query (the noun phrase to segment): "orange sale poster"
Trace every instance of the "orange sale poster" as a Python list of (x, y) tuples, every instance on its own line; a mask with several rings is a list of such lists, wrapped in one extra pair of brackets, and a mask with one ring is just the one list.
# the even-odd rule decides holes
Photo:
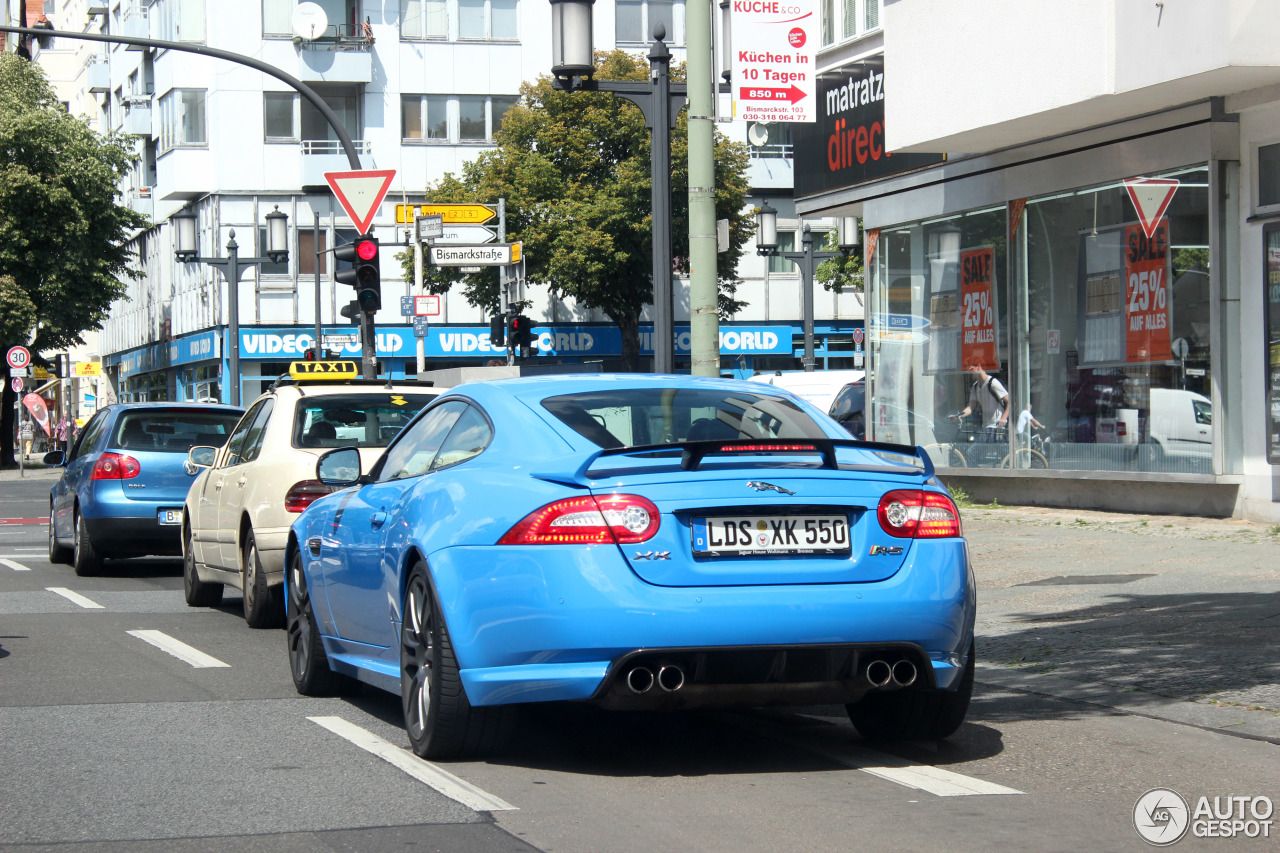
[(1171, 317), (1169, 220), (1165, 218), (1156, 223), (1149, 238), (1140, 225), (1130, 225), (1125, 230), (1124, 239), (1126, 294), (1125, 324), (1126, 334), (1126, 361), (1133, 363), (1171, 360)]

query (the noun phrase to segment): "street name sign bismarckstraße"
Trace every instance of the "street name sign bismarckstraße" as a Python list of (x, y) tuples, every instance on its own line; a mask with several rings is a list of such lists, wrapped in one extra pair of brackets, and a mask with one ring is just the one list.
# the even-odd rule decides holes
[(430, 247), (430, 264), (437, 266), (502, 266), (520, 262), (522, 250), (522, 242), (479, 245), (464, 245), (454, 244), (434, 245)]

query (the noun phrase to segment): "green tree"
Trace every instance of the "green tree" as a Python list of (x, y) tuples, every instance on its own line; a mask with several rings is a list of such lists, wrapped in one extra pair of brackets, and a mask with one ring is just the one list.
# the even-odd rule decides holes
[[(124, 136), (102, 136), (64, 110), (40, 68), (10, 53), (0, 56), (0, 318), (0, 350), (25, 343), (35, 319), (41, 324), (31, 351), (60, 350), (81, 342), (82, 332), (101, 326), (112, 302), (125, 294), (124, 280), (137, 275), (130, 268), (131, 253), (125, 243), (131, 234), (146, 224), (146, 218), (118, 202), (119, 185), (135, 158), (131, 142)], [(12, 436), (13, 392), (5, 382), (0, 435)], [(13, 465), (12, 447), (0, 440), (0, 466)]]
[[(449, 175), (426, 192), (433, 202), (489, 202), (505, 197), (507, 240), (523, 241), (527, 280), (546, 285), (553, 297), (572, 297), (581, 307), (603, 311), (622, 331), (623, 363), (633, 371), (639, 364), (639, 322), (642, 309), (653, 301), (650, 183), (650, 135), (640, 110), (628, 101), (606, 93), (566, 93), (553, 88), (548, 76), (522, 86), (520, 103), (505, 114), (495, 147), (464, 166), (461, 176)], [(730, 248), (718, 255), (719, 306), (722, 317), (730, 315), (744, 304), (735, 300), (737, 263), (755, 227), (746, 209), (748, 152), (745, 146), (717, 136), (715, 147), (715, 201), (717, 218), (730, 221)], [(687, 119), (682, 111), (671, 137), (673, 262), (677, 273), (688, 274), (688, 216)], [(494, 314), (500, 309), (499, 276), (496, 268), (461, 277), (453, 269), (427, 267), (426, 278), (430, 293), (444, 293), (460, 281), (467, 301)], [(597, 55), (598, 79), (643, 81), (649, 78), (646, 58), (617, 50)], [(406, 280), (412, 281), (412, 258), (403, 253)], [(683, 80), (683, 65), (672, 69), (672, 80)]]
[[(860, 293), (865, 292), (862, 257), (860, 252), (855, 251), (852, 255), (829, 259), (816, 266), (815, 278), (821, 283), (825, 290), (843, 294), (845, 289)], [(829, 230), (821, 248), (824, 251), (834, 251), (838, 249), (839, 230)]]

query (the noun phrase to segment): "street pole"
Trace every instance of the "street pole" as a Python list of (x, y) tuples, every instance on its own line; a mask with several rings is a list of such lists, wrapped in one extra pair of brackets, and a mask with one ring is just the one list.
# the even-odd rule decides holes
[(687, 71), (689, 100), (688, 140), (691, 343), (691, 371), (693, 375), (719, 377), (720, 371), (714, 148), (714, 76), (711, 32), (712, 0), (686, 0)]
[[(422, 240), (416, 218), (415, 216), (413, 245), (414, 257), (414, 295), (424, 294), (424, 252)], [(416, 367), (418, 378), (425, 372), (425, 338), (416, 336)]]
[[(653, 212), (652, 263), (654, 322), (652, 343), (655, 373), (672, 373), (674, 369), (674, 335), (672, 299), (672, 266), (670, 156), (670, 138), (672, 117), (668, 109), (652, 109), (651, 133), (651, 207)], [(649, 55), (653, 90), (649, 101), (661, 105), (669, 104), (671, 91), (669, 74), (670, 52), (662, 40), (666, 30), (658, 23)]]
[(837, 251), (814, 251), (814, 238), (809, 225), (805, 223), (802, 230), (800, 251), (781, 251), (777, 249), (776, 234), (776, 212), (766, 203), (757, 214), (757, 254), (764, 256), (780, 256), (796, 264), (800, 273), (802, 289), (802, 320), (804, 336), (804, 350), (802, 361), (805, 372), (815, 371), (814, 340), (814, 302), (813, 285), (817, 266), (829, 259), (847, 257), (854, 247), (851, 236), (841, 236), (841, 248)]
[(230, 340), (230, 405), (241, 406), (240, 350), (239, 341), (239, 277), (243, 269), (275, 262), (275, 258), (255, 257), (241, 258), (238, 254), (238, 247), (234, 229), (229, 232), (229, 240), (226, 246), (228, 253), (225, 258), (196, 256), (189, 260), (221, 269), (228, 284), (228, 333)]
[(322, 281), (320, 269), (320, 263), (321, 253), (319, 249), (320, 225), (320, 215), (317, 210), (313, 210), (314, 219), (313, 234), (314, 264), (315, 299), (315, 345), (317, 357), (322, 359), (322, 323), (321, 319), (322, 305)]

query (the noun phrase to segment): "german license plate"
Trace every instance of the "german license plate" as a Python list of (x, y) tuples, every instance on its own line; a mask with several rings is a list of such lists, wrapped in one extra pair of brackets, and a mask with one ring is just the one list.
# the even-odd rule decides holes
[(183, 510), (179, 509), (162, 509), (158, 511), (158, 521), (160, 525), (181, 525)]
[(694, 555), (822, 555), (847, 554), (851, 550), (847, 515), (824, 515), (782, 516), (767, 515), (763, 516), (695, 517), (691, 526)]

